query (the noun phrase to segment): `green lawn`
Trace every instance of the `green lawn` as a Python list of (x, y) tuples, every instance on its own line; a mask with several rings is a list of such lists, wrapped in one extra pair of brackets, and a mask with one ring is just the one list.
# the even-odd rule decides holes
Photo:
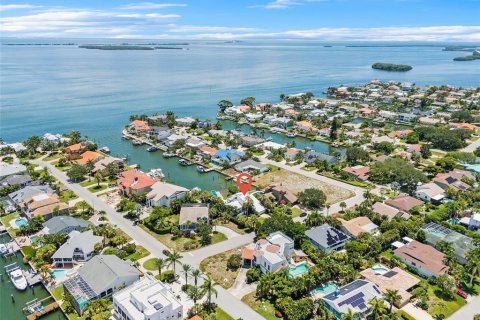
[(128, 256), (127, 259), (131, 260), (132, 261), (136, 261), (149, 255), (150, 253), (149, 251), (142, 246), (136, 246), (136, 252)]
[(292, 218), (294, 218), (300, 216), (301, 212), (302, 213), (304, 212), (300, 209), (296, 207), (293, 207), (292, 210)]
[(148, 270), (151, 271), (157, 271), (158, 269), (155, 264), (155, 263), (157, 260), (157, 258), (152, 258), (147, 260), (143, 263), (143, 267)]
[(99, 186), (98, 187), (95, 183), (95, 185), (88, 188), (89, 191), (93, 193), (94, 193), (105, 190), (108, 186), (106, 184), (102, 184)]
[(79, 183), (80, 186), (85, 187), (93, 185), (97, 183), (95, 179), (90, 179), (92, 180), (86, 180)]
[(380, 254), (380, 255), (388, 259), (392, 259), (393, 257), (392, 249), (388, 249), (384, 251)]
[(54, 298), (58, 301), (63, 299), (64, 289), (63, 285), (59, 285), (51, 290), (51, 292)]
[(64, 202), (65, 203), (71, 200), (78, 198), (78, 197), (74, 192), (70, 190), (66, 190), (66, 191), (61, 192), (60, 198), (60, 202)]
[(19, 213), (12, 213), (0, 218), (0, 220), (4, 226), (8, 229), (10, 228), (10, 221), (19, 217), (20, 217)]
[(243, 297), (241, 300), (261, 315), (268, 320), (278, 320), (278, 319), (275, 315), (275, 308), (272, 303), (266, 300), (257, 300), (255, 295), (257, 294), (253, 292)]
[(218, 320), (233, 320), (235, 319), (228, 314), (222, 309), (218, 307), (215, 310), (215, 319)]
[(43, 158), (44, 161), (52, 161), (58, 159), (62, 157), (62, 154), (58, 153), (60, 154), (54, 154), (54, 155)]
[(456, 311), (466, 304), (466, 300), (455, 294), (454, 299), (449, 299), (445, 297), (441, 289), (437, 286), (429, 285), (428, 290), (428, 294), (431, 300), (430, 307), (428, 311), (430, 315), (434, 316), (442, 314), (447, 318)]

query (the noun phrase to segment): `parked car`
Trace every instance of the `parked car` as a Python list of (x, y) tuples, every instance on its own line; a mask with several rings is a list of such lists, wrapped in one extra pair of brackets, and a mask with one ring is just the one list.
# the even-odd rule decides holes
[(307, 214), (306, 212), (302, 212), (300, 215), (300, 217), (304, 217), (308, 215)]
[(164, 255), (169, 256), (170, 255), (170, 251), (166, 249), (163, 249), (162, 252)]
[(460, 296), (465, 299), (468, 297), (468, 294), (459, 288), (456, 288), (456, 293)]

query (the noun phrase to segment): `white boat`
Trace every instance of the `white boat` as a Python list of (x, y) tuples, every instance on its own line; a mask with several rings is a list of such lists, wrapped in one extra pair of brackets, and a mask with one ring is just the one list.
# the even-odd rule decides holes
[(105, 153), (110, 153), (110, 149), (106, 146), (101, 148), (98, 150)]
[(202, 173), (206, 172), (206, 168), (200, 165), (199, 165), (196, 167), (197, 171)]
[(173, 157), (176, 155), (173, 153), (165, 152), (161, 155), (165, 158), (168, 158)]
[(8, 252), (8, 249), (6, 245), (5, 244), (1, 244), (0, 242), (0, 255), (2, 255)]
[(10, 278), (15, 288), (22, 291), (26, 289), (28, 285), (27, 281), (24, 275), (23, 274), (22, 270), (18, 268), (19, 269), (15, 269), (9, 273), (10, 277)]
[(293, 133), (289, 133), (288, 132), (287, 137), (292, 137), (290, 138), (296, 137), (296, 133), (291, 132)]
[(133, 145), (142, 145), (143, 143), (143, 141), (137, 140), (133, 140)]
[(162, 169), (158, 168), (154, 169), (152, 169), (146, 174), (153, 178), (163, 178), (166, 176), (163, 173)]
[(185, 159), (179, 159), (178, 163), (183, 166), (188, 166), (192, 164), (193, 163)]

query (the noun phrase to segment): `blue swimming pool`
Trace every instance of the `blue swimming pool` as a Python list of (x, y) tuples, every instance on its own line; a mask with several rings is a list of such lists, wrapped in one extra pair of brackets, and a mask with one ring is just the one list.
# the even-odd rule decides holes
[(309, 267), (308, 266), (306, 263), (300, 263), (302, 264), (295, 265), (291, 265), (289, 269), (289, 276), (294, 277), (296, 277), (308, 272)]
[(387, 272), (390, 270), (386, 267), (381, 265), (376, 265), (370, 268), (374, 271), (376, 272), (374, 273), (382, 274)]
[(478, 173), (480, 173), (480, 164), (469, 164), (464, 166), (468, 170), (472, 170)]
[(16, 226), (20, 228), (21, 227), (27, 225), (28, 223), (27, 219), (23, 218), (16, 218), (14, 222)]
[(331, 282), (327, 284), (326, 285), (318, 287), (311, 291), (311, 294), (314, 295), (318, 294), (327, 295), (337, 290), (338, 288), (338, 287), (335, 283)]
[(68, 270), (64, 269), (53, 269), (50, 273), (53, 279), (54, 279), (58, 282), (61, 282), (67, 279), (67, 274)]

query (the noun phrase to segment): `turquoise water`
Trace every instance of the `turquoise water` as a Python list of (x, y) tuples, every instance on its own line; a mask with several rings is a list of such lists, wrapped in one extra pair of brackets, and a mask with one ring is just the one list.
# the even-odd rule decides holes
[(67, 277), (67, 272), (70, 270), (62, 269), (53, 269), (50, 273), (53, 278), (58, 282), (63, 282)]
[(324, 295), (330, 294), (331, 293), (335, 291), (338, 287), (335, 283), (331, 282), (326, 285), (315, 288), (311, 293), (314, 295), (320, 293)]
[(32, 236), (30, 239), (33, 244), (37, 244), (39, 241), (39, 237), (37, 236)]
[(465, 165), (465, 168), (468, 170), (472, 170), (478, 173), (480, 173), (480, 164), (468, 164), (470, 165)]
[(28, 224), (28, 221), (24, 218), (18, 218), (14, 220), (15, 225), (20, 228), (20, 227), (24, 226)]
[(309, 269), (306, 263), (303, 263), (298, 265), (292, 266), (290, 266), (289, 271), (289, 275), (292, 277), (296, 277), (308, 272), (308, 268)]
[(389, 269), (383, 266), (375, 266), (371, 267), (371, 269), (378, 273), (385, 273), (389, 271)]
[(457, 225), (459, 223), (459, 219), (453, 218), (452, 218), (448, 220), (450, 224), (455, 225)]

